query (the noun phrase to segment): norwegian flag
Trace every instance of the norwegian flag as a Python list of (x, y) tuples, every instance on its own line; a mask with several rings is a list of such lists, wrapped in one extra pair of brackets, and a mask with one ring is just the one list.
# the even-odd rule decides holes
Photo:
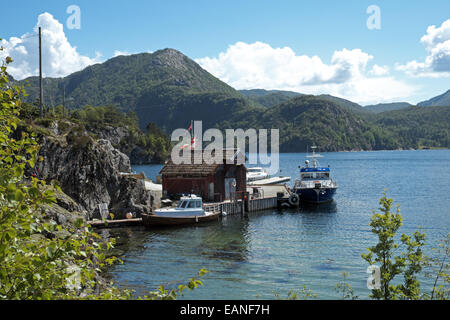
[(192, 151), (195, 146), (196, 144), (196, 139), (194, 136), (191, 140), (191, 147), (190, 147)]
[[(195, 146), (197, 141), (196, 138), (197, 137), (192, 137), (191, 139), (191, 143), (190, 148), (192, 151)], [(182, 149), (184, 149), (188, 147), (189, 146), (188, 144), (184, 144), (181, 148)]]

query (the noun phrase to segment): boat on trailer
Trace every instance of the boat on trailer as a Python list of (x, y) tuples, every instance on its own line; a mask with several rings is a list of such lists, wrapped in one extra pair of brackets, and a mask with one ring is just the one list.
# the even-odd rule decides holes
[(218, 220), (222, 213), (218, 210), (212, 211), (205, 211), (202, 204), (202, 198), (195, 195), (182, 196), (178, 205), (174, 208), (166, 208), (154, 210), (153, 214), (142, 214), (142, 221), (145, 226), (168, 226), (179, 225), (194, 224)]
[(312, 155), (308, 155), (307, 157), (312, 159), (312, 166), (310, 166), (309, 160), (305, 160), (305, 167), (299, 166), (300, 170), (300, 179), (296, 180), (293, 190), (299, 197), (300, 202), (319, 204), (329, 202), (331, 202), (338, 186), (336, 181), (330, 178), (330, 167), (321, 167), (317, 160), (321, 155), (315, 153), (316, 146), (312, 146)]

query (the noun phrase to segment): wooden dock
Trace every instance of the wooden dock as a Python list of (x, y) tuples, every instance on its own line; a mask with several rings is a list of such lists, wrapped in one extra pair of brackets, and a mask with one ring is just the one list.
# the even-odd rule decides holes
[(252, 185), (247, 187), (247, 192), (248, 198), (244, 201), (240, 199), (232, 201), (227, 201), (216, 203), (204, 203), (205, 210), (212, 210), (212, 207), (216, 207), (219, 206), (220, 210), (228, 215), (239, 214), (269, 209), (278, 208), (278, 203), (281, 198), (287, 199), (290, 195), (289, 189), (283, 184), (272, 184), (268, 185)]
[[(289, 189), (283, 184), (270, 184), (268, 185), (252, 185), (247, 187), (247, 195), (245, 200), (240, 199), (223, 201), (224, 202), (204, 203), (203, 206), (206, 211), (216, 212), (219, 211), (227, 215), (243, 214), (247, 212), (252, 212), (278, 208), (280, 200), (289, 198), (290, 193)], [(141, 218), (134, 218), (132, 219), (108, 220), (98, 220), (88, 221), (87, 223), (96, 228), (110, 228), (128, 226), (139, 226), (143, 225)]]
[(269, 209), (277, 208), (278, 201), (278, 197), (272, 197), (270, 198), (266, 198), (249, 200), (248, 203), (248, 208), (247, 212), (251, 212)]
[(142, 218), (131, 218), (133, 219), (128, 219), (108, 220), (97, 220), (87, 221), (87, 223), (96, 228), (110, 228), (128, 226), (138, 226), (142, 225)]

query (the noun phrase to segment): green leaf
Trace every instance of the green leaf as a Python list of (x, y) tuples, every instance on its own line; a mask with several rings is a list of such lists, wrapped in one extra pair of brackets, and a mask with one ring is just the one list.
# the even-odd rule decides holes
[(47, 255), (49, 258), (53, 258), (55, 251), (53, 247), (49, 246), (48, 245), (46, 249)]

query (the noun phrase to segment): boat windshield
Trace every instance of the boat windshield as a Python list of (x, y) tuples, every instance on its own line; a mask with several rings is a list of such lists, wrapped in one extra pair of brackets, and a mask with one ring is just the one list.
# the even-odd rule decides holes
[(328, 179), (329, 177), (329, 172), (323, 172), (321, 173), (316, 173), (317, 180), (318, 179)]
[(185, 208), (188, 202), (189, 201), (181, 201), (178, 206), (178, 208)]
[(187, 207), (188, 208), (195, 208), (196, 202), (197, 201), (190, 201)]
[(301, 179), (329, 179), (330, 175), (329, 172), (317, 172), (313, 173), (312, 172), (308, 173), (302, 173), (301, 177), (303, 178)]
[(199, 200), (183, 200), (179, 203), (178, 208), (201, 208), (201, 201)]

